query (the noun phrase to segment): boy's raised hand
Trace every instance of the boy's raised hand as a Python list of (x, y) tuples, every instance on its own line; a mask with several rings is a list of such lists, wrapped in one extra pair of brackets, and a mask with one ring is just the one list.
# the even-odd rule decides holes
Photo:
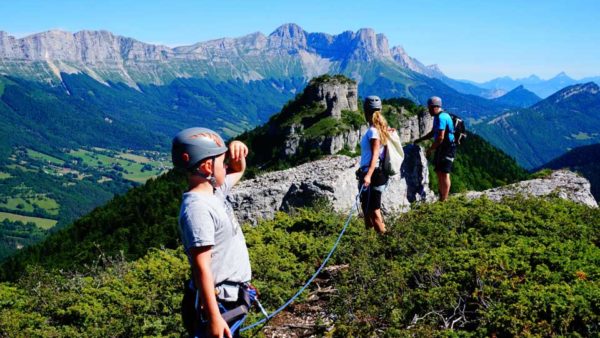
[(248, 153), (248, 148), (245, 144), (240, 141), (235, 140), (230, 143), (229, 148), (229, 156), (232, 161), (240, 161), (241, 159), (245, 159)]
[(229, 146), (228, 157), (229, 155), (229, 165), (228, 176), (231, 180), (231, 184), (234, 185), (240, 180), (246, 168), (246, 157), (248, 154), (248, 148), (245, 144), (240, 141), (235, 140), (231, 142)]

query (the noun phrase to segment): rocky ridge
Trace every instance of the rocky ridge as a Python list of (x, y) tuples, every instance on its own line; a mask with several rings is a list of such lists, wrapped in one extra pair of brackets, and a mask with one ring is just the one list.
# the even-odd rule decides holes
[[(415, 59), (408, 56), (401, 47), (390, 48), (387, 38), (369, 28), (364, 28), (355, 32), (347, 31), (337, 35), (321, 33), (308, 33), (296, 24), (284, 24), (267, 36), (259, 32), (236, 38), (224, 38), (173, 48), (145, 43), (132, 38), (115, 35), (107, 31), (82, 31), (74, 33), (57, 30), (53, 30), (20, 38), (16, 38), (0, 30), (0, 74), (22, 74), (28, 64), (39, 71), (35, 75), (32, 71), (25, 76), (36, 80), (49, 82), (60, 80), (60, 73), (84, 73), (102, 82), (110, 80), (123, 82), (133, 86), (137, 83), (161, 84), (172, 78), (182, 77), (225, 76), (223, 72), (228, 72), (227, 76), (248, 81), (266, 78), (282, 62), (287, 65), (279, 75), (284, 77), (297, 76), (308, 78), (325, 73), (338, 71), (341, 63), (352, 61), (368, 62), (374, 60), (387, 60), (401, 67), (430, 76), (440, 71), (423, 65)], [(39, 72), (40, 68), (46, 71)]]
[(509, 185), (491, 189), (480, 192), (469, 192), (465, 194), (466, 199), (474, 199), (483, 196), (495, 201), (499, 201), (505, 197), (510, 197), (520, 195), (535, 197), (539, 197), (553, 195), (592, 207), (599, 207), (591, 192), (590, 182), (586, 179), (568, 170), (559, 170), (544, 178), (536, 179), (524, 181)]
[[(255, 224), (261, 219), (272, 219), (277, 211), (287, 212), (294, 208), (309, 206), (321, 198), (329, 202), (335, 211), (347, 213), (354, 204), (358, 190), (355, 173), (358, 168), (358, 159), (345, 156), (331, 156), (320, 160), (308, 163), (286, 170), (268, 173), (240, 183), (235, 187), (229, 199), (240, 221)], [(561, 170), (552, 173), (548, 178), (529, 180), (480, 192), (469, 192), (463, 195), (470, 200), (484, 196), (496, 202), (505, 197), (520, 195), (528, 197), (540, 197), (553, 195), (592, 207), (599, 207), (591, 194), (589, 181), (569, 171)], [(382, 209), (387, 214), (408, 211), (413, 202), (432, 202), (436, 200), (436, 196), (429, 188), (428, 168), (423, 149), (418, 146), (408, 145), (403, 148), (406, 156), (402, 166), (401, 174), (390, 179), (386, 192), (383, 196)]]
[[(256, 178), (240, 182), (234, 189), (229, 198), (239, 220), (243, 222), (257, 223), (259, 219), (271, 219), (277, 211), (288, 211), (294, 208), (308, 206), (320, 199), (326, 199), (336, 211), (348, 212), (354, 204), (358, 189), (355, 173), (358, 168), (358, 158), (352, 158), (345, 156), (331, 156), (317, 161), (311, 162), (286, 170), (267, 173)], [(383, 197), (382, 208), (385, 212), (406, 212), (413, 202), (433, 201), (435, 197), (429, 186), (428, 168), (424, 152), (420, 147), (409, 145), (405, 147), (405, 158), (400, 175), (390, 178), (387, 190)]]

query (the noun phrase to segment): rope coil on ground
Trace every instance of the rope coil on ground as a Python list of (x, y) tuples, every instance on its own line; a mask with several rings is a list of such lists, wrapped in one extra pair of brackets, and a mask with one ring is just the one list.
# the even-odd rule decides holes
[[(261, 324), (265, 323), (274, 317), (292, 303), (312, 282), (326, 265), (328, 261), (332, 255), (335, 251), (342, 237), (350, 223), (352, 217), (354, 212), (358, 207), (360, 196), (365, 187), (363, 185), (360, 190), (355, 199), (355, 202), (351, 209), (345, 224), (337, 238), (337, 239), (332, 248), (320, 266), (316, 271), (300, 289), (285, 303), (276, 310), (264, 318), (252, 324), (247, 326), (240, 329), (240, 333), (246, 331), (256, 327)], [(237, 327), (241, 326), (241, 322)]]

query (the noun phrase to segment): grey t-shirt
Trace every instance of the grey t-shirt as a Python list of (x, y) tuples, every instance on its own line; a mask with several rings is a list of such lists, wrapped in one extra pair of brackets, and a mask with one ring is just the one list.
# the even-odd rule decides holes
[[(184, 193), (179, 218), (179, 223), (184, 249), (190, 260), (189, 250), (194, 247), (212, 246), (211, 268), (215, 285), (225, 282), (235, 283), (251, 281), (251, 270), (248, 252), (243, 233), (233, 213), (231, 206), (227, 203), (226, 199), (231, 187), (231, 182), (228, 176), (223, 185), (217, 189), (213, 195), (190, 192)], [(237, 288), (226, 285), (217, 286), (219, 300), (237, 301)]]

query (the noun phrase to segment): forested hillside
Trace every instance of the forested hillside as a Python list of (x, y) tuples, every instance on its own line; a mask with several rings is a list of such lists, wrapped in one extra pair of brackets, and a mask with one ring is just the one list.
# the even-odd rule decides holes
[[(462, 192), (473, 190), (479, 191), (520, 181), (526, 179), (529, 175), (527, 171), (523, 168), (512, 158), (479, 136), (469, 132), (467, 138), (458, 146), (457, 153), (451, 176), (452, 183), (451, 188), (451, 193)], [(437, 191), (437, 180), (433, 168), (430, 164), (430, 182), (432, 190)]]
[(72, 148), (91, 146), (121, 149), (167, 150), (173, 134), (182, 128), (200, 124), (218, 130), (229, 137), (267, 120), (269, 116), (291, 97), (290, 91), (304, 85), (301, 79), (284, 80), (275, 87), (272, 82), (256, 81), (244, 83), (239, 80), (216, 82), (206, 79), (177, 79), (167, 85), (141, 85), (139, 90), (117, 83), (102, 84), (86, 75), (74, 74), (62, 74), (62, 86), (54, 87), (13, 77), (0, 76), (3, 89), (0, 93), (0, 117), (5, 121), (0, 132), (0, 149), (7, 158), (15, 145), (28, 147), (53, 155), (62, 147)]
[(529, 108), (508, 111), (484, 123), (478, 124), (472, 127), (476, 132), (497, 147), (516, 159), (518, 163), (528, 169), (536, 168), (563, 154), (572, 148), (600, 142), (600, 88), (594, 82), (567, 87)]
[(180, 129), (196, 125), (211, 127), (230, 137), (265, 120), (292, 95), (291, 91), (304, 84), (302, 79), (242, 82), (238, 80), (217, 82), (206, 79), (177, 79), (163, 86), (148, 84), (133, 88), (122, 83), (101, 83), (87, 75), (77, 74), (62, 74), (60, 87), (0, 74), (0, 213), (0, 261), (18, 249), (36, 242), (50, 232), (59, 229), (104, 203), (116, 194), (120, 194), (171, 167), (169, 161), (160, 161), (169, 150), (172, 136)]

